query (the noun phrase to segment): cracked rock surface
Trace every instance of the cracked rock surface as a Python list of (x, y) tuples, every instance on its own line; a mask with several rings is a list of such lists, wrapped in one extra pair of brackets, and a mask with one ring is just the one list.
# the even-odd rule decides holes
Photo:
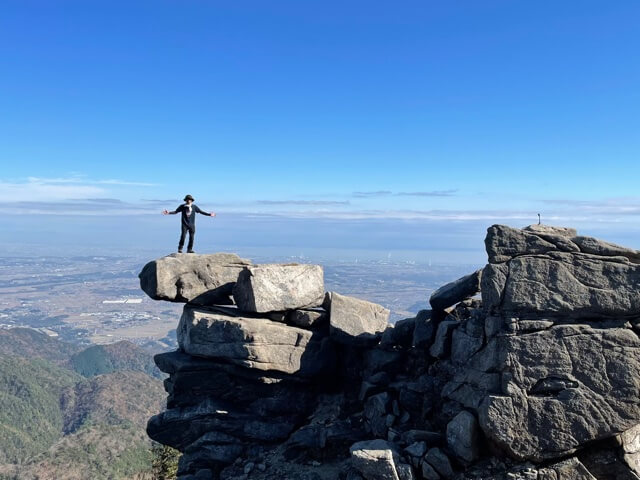
[(253, 265), (236, 257), (220, 256), (165, 257), (144, 267), (140, 282), (152, 298), (187, 302), (177, 330), (179, 350), (156, 355), (156, 363), (166, 374), (167, 410), (149, 420), (148, 433), (155, 440), (181, 450), (178, 480), (443, 480), (640, 480), (640, 251), (581, 235), (574, 229), (536, 224), (522, 229), (495, 224), (486, 231), (487, 266), (433, 292), (431, 308), (390, 326), (386, 307), (337, 293), (325, 293), (320, 265)]

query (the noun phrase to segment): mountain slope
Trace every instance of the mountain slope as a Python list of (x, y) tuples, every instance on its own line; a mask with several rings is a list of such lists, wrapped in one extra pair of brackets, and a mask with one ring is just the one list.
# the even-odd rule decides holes
[[(162, 410), (165, 395), (161, 381), (143, 372), (160, 373), (151, 371), (152, 356), (132, 343), (126, 342), (84, 349), (50, 338), (39, 332), (27, 329), (0, 330), (0, 480), (53, 480), (147, 478), (151, 469), (151, 442), (145, 433), (146, 419)], [(111, 373), (98, 374), (103, 369)], [(75, 372), (74, 367), (86, 376)]]
[(60, 366), (68, 366), (70, 356), (82, 350), (82, 347), (65, 342), (49, 336), (35, 330), (27, 328), (13, 328), (11, 329), (0, 329), (0, 355), (12, 355), (27, 358), (39, 358)]
[(5, 476), (12, 479), (25, 480), (49, 478), (59, 480), (104, 479), (129, 478), (134, 475), (148, 473), (152, 462), (151, 443), (144, 430), (148, 416), (158, 413), (162, 409), (164, 393), (161, 382), (139, 372), (116, 372), (81, 381), (62, 394), (62, 405), (65, 436), (61, 438), (46, 451), (28, 460), (18, 470), (7, 469)]
[(12, 462), (21, 461), (47, 448), (60, 437), (63, 425), (63, 415), (60, 409), (59, 399), (64, 389), (72, 386), (82, 378), (73, 372), (56, 366), (41, 359), (30, 359), (4, 355), (0, 355), (0, 462)]
[(155, 365), (151, 354), (145, 350), (130, 342), (125, 341), (121, 341), (116, 343), (107, 345), (95, 345), (72, 355), (70, 361), (73, 369), (82, 375), (88, 377), (118, 371), (127, 370), (131, 370), (143, 372), (153, 377), (160, 378), (162, 374)]
[(62, 438), (46, 451), (22, 465), (8, 465), (0, 466), (0, 480), (102, 480), (144, 478), (150, 479), (150, 466), (152, 462), (150, 443), (143, 429), (130, 426), (97, 425), (81, 429), (75, 433)]
[(64, 419), (64, 433), (72, 433), (86, 425), (94, 425), (98, 424), (136, 426), (144, 430), (148, 418), (162, 409), (164, 403), (163, 398), (165, 394), (162, 383), (141, 372), (125, 371), (97, 376), (77, 383), (63, 392), (61, 402)]

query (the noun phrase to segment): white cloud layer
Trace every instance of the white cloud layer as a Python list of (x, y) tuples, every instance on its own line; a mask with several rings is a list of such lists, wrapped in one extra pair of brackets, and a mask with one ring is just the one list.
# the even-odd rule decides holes
[(107, 192), (104, 188), (94, 185), (88, 185), (46, 180), (48, 179), (30, 178), (22, 182), (14, 182), (0, 181), (0, 201), (5, 202), (46, 201), (56, 201), (78, 199), (82, 199), (105, 196)]
[(23, 180), (0, 180), (0, 202), (57, 202), (61, 201), (106, 198), (111, 195), (109, 187), (149, 187), (155, 185), (150, 183), (133, 182), (114, 179), (94, 180), (81, 175), (74, 175), (67, 177), (46, 178), (40, 177), (29, 177)]
[[(257, 200), (227, 199), (226, 203), (202, 201), (203, 207), (223, 215), (253, 215), (257, 217), (270, 217), (309, 219), (360, 220), (394, 219), (412, 221), (477, 221), (489, 223), (517, 223), (528, 224), (537, 222), (537, 213), (541, 212), (543, 223), (564, 224), (629, 224), (638, 222), (640, 215), (640, 197), (610, 198), (596, 200), (554, 199), (543, 199), (515, 202), (503, 208), (488, 200), (479, 204), (470, 199), (468, 205), (462, 201), (456, 202), (463, 208), (427, 209), (405, 208), (397, 202), (389, 202), (389, 208), (366, 208), (352, 203), (343, 196), (337, 194), (334, 198), (306, 200), (295, 199)], [(34, 177), (18, 180), (0, 180), (0, 214), (11, 215), (26, 214), (71, 215), (125, 215), (158, 214), (161, 209), (174, 207), (179, 200), (158, 200), (140, 199), (140, 188), (156, 186), (154, 184), (114, 179), (91, 179), (82, 175), (74, 174), (69, 176), (52, 178)], [(395, 192), (382, 190), (367, 192), (351, 192), (352, 197), (360, 198), (424, 196), (435, 197), (456, 195), (456, 190), (413, 192)], [(152, 191), (154, 195), (167, 193)]]

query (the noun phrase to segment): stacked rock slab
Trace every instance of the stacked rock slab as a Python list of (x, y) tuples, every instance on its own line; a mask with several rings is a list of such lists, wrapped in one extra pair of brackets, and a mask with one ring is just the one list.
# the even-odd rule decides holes
[(178, 351), (156, 355), (155, 360), (160, 370), (170, 375), (164, 385), (168, 393), (167, 410), (149, 420), (147, 431), (152, 439), (182, 451), (179, 474), (184, 480), (197, 473), (199, 478), (214, 478), (223, 467), (232, 463), (239, 457), (262, 447), (286, 441), (316, 405), (321, 388), (337, 372), (335, 344), (330, 333), (330, 310), (340, 320), (354, 304), (368, 306), (371, 318), (362, 314), (359, 334), (366, 332), (372, 339), (379, 338), (386, 327), (389, 311), (368, 302), (341, 296), (340, 304), (332, 305), (331, 295), (325, 294), (322, 267), (315, 265), (283, 264), (254, 265), (234, 255), (223, 254), (205, 255), (169, 255), (147, 264), (140, 274), (141, 288), (152, 298), (186, 303), (177, 329)]
[(240, 309), (252, 312), (268, 312), (294, 310), (296, 309), (320, 307), (324, 300), (323, 269), (317, 265), (305, 265), (291, 264), (287, 265), (272, 264), (246, 267), (241, 271), (233, 290), (233, 295)]
[(180, 349), (189, 355), (220, 360), (252, 369), (277, 372), (305, 377), (314, 376), (326, 371), (332, 358), (326, 333), (321, 329), (313, 331), (288, 325), (246, 312), (228, 309), (186, 306), (178, 327), (177, 336)]
[(239, 274), (250, 262), (234, 254), (218, 253), (206, 255), (182, 254), (172, 254), (150, 262), (144, 266), (139, 276), (142, 290), (155, 300), (163, 300), (204, 305), (223, 304), (229, 304), (233, 286)]
[[(429, 299), (432, 308), (388, 326), (389, 311), (377, 304), (325, 291), (319, 266), (229, 264), (237, 278), (224, 288), (238, 306), (187, 303), (178, 328), (179, 351), (156, 355), (157, 366), (166, 373), (167, 410), (149, 421), (149, 436), (182, 451), (179, 480), (211, 478), (226, 480), (318, 479), (347, 480), (481, 480), (640, 480), (640, 252), (579, 234), (573, 229), (537, 225), (520, 229), (497, 225), (489, 227), (485, 243), (489, 262), (484, 268), (439, 288)], [(142, 287), (154, 298), (162, 298), (148, 283)], [(191, 271), (203, 272), (194, 256)], [(188, 283), (164, 272), (176, 284)], [(186, 301), (175, 293), (169, 300)]]

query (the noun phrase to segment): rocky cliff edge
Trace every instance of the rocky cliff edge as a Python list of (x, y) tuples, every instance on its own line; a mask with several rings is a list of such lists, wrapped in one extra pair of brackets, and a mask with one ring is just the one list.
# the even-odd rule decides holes
[(388, 325), (389, 311), (380, 305), (325, 290), (321, 266), (294, 264), (255, 264), (231, 254), (171, 255), (146, 264), (140, 275), (141, 287), (153, 299), (186, 303), (177, 329), (179, 350), (155, 356), (156, 365), (166, 374), (167, 410), (149, 420), (147, 431), (152, 439), (181, 450), (179, 479), (265, 480), (270, 479), (343, 480), (480, 479), (575, 480), (579, 479), (622, 480), (640, 479), (640, 252), (578, 234), (574, 229), (537, 225), (519, 229), (498, 225), (489, 228), (485, 242), (489, 263), (482, 269), (436, 290), (430, 298), (431, 310), (420, 311), (416, 317)]

